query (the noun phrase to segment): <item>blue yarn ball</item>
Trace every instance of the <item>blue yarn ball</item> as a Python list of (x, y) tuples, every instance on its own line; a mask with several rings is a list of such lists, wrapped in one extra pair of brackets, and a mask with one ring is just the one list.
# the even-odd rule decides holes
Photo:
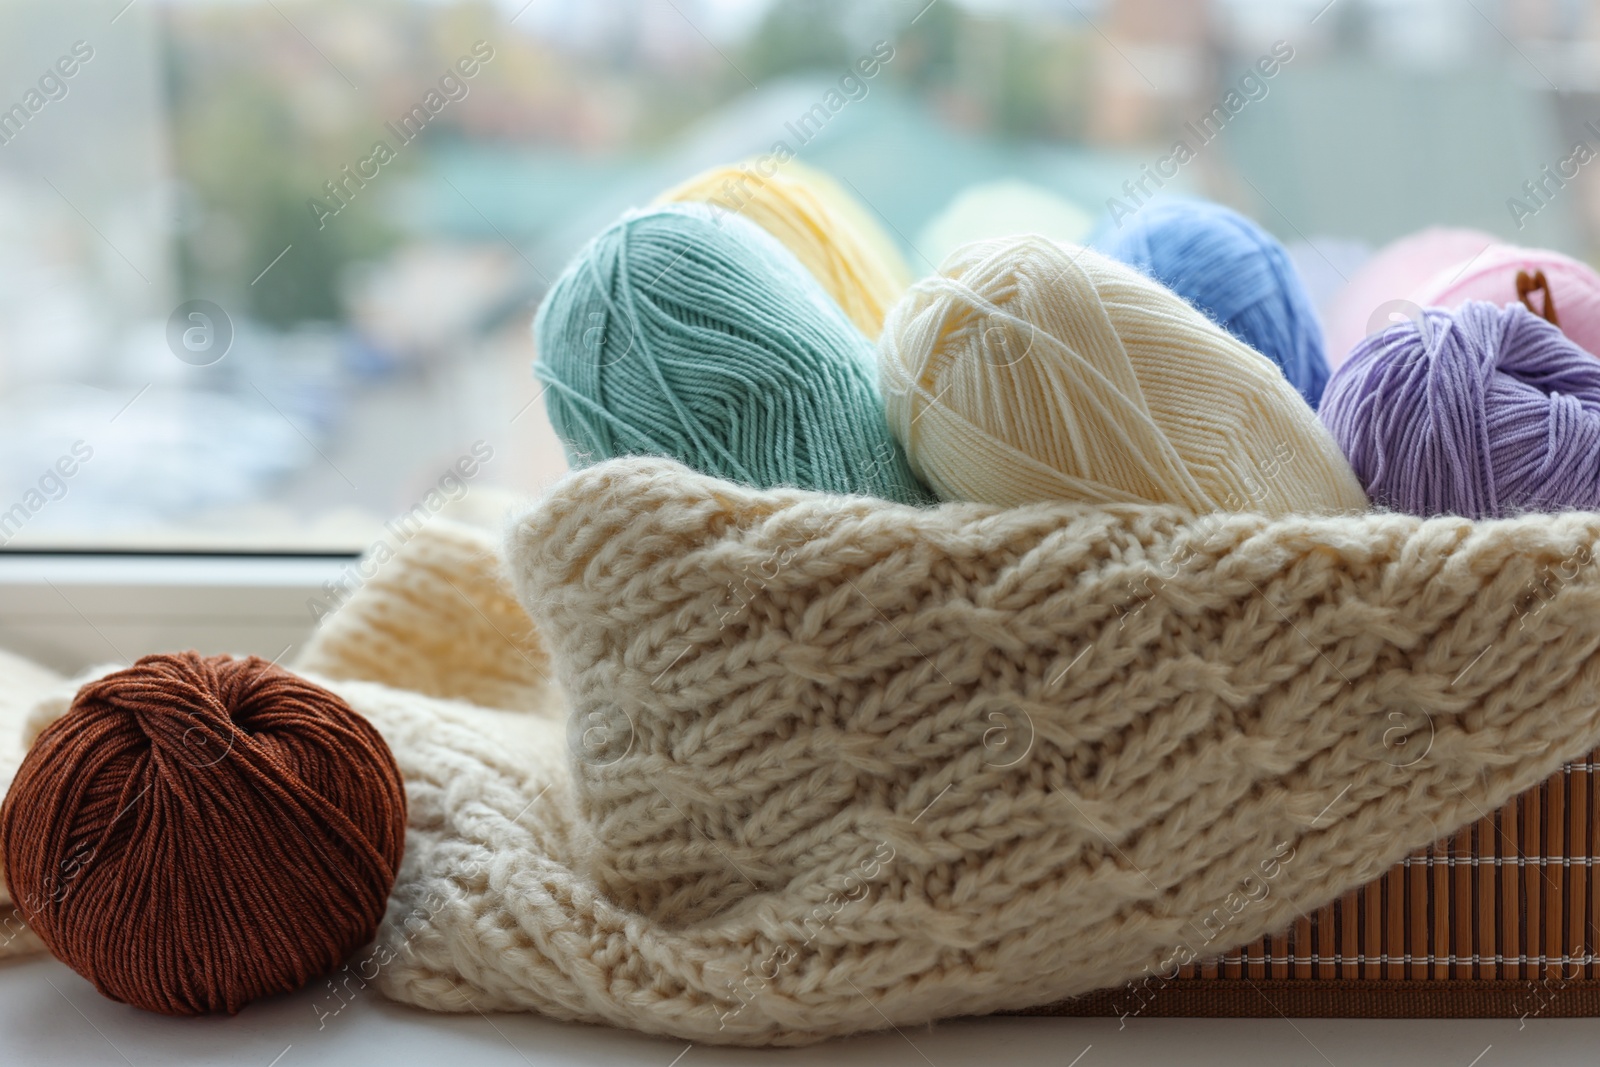
[(875, 349), (794, 255), (758, 226), (739, 216), (694, 203), (677, 203), (629, 213), (589, 242), (555, 282), (535, 317), (536, 376), (546, 384), (546, 411), (574, 466), (625, 455), (668, 456), (704, 473), (763, 489), (781, 486), (875, 496), (906, 503), (929, 503), (934, 498), (917, 480), (887, 424), (877, 382)]
[(1108, 220), (1100, 226), (1090, 243), (1100, 251), (1130, 265), (1164, 285), (1225, 330), (1275, 363), (1312, 407), (1317, 408), (1330, 373), (1321, 327), (1313, 302), (1282, 244), (1254, 222), (1227, 207), (1201, 200), (1175, 197), (1150, 202), (1118, 226)]

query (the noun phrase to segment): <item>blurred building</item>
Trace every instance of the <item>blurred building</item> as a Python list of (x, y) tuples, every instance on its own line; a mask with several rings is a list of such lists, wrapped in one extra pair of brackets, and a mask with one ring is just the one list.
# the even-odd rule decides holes
[(1094, 54), (1094, 93), (1089, 128), (1091, 141), (1122, 145), (1153, 140), (1166, 134), (1176, 109), (1201, 99), (1214, 83), (1213, 54), (1209, 46), (1213, 15), (1210, 0), (1109, 0), (1097, 25), (1100, 38)]

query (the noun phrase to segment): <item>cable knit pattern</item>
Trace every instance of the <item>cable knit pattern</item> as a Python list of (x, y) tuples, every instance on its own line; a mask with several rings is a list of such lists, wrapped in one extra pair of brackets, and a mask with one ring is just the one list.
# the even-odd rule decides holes
[[(390, 996), (438, 1009), (524, 1008), (711, 1042), (792, 1044), (885, 1025), (1047, 1003), (1180, 963), (1201, 919), (1225, 907), (1233, 916), (1207, 954), (1245, 943), (1369, 880), (1419, 846), (1501, 804), (1600, 742), (1600, 582), (1586, 565), (1553, 590), (1541, 568), (1592, 557), (1600, 516), (1572, 514), (1487, 523), (1381, 515), (1322, 519), (1219, 515), (1189, 521), (1169, 508), (951, 505), (926, 510), (803, 492), (744, 490), (657, 459), (607, 462), (562, 482), (513, 532), (510, 554), (520, 595), (539, 621), (572, 704), (568, 770), (544, 762), (547, 784), (485, 741), (472, 754), (443, 738), (402, 739), (401, 762), (434, 768), (397, 897), (451, 900), (406, 937), (407, 953), (379, 979)], [(1404, 768), (1391, 761), (1395, 717), (1433, 721), (1428, 757)], [(459, 872), (493, 857), (488, 878)]]

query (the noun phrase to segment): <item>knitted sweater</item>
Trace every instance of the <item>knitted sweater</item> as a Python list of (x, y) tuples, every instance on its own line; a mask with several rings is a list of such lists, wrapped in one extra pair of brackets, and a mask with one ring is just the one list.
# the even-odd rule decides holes
[[(481, 535), (442, 526), (416, 538), (326, 626), (303, 662), (384, 732), (407, 780), (411, 825), (403, 867), (372, 957), (351, 965), (395, 999), (439, 1010), (531, 1010), (713, 1043), (798, 1044), (852, 1031), (1035, 1005), (1156, 974), (1280, 929), (1600, 745), (1600, 583), (1591, 562), (1600, 516), (1575, 514), (1481, 523), (1384, 515), (1309, 519), (1218, 514), (1197, 520), (1163, 507), (945, 505), (924, 509), (796, 491), (749, 491), (656, 459), (607, 462), (566, 479), (510, 531), (509, 578), (537, 627), (469, 631), (473, 620), (514, 618), (506, 579)], [(431, 696), (381, 683), (415, 676), (419, 655), (433, 661)], [(476, 574), (449, 597), (416, 574)]]

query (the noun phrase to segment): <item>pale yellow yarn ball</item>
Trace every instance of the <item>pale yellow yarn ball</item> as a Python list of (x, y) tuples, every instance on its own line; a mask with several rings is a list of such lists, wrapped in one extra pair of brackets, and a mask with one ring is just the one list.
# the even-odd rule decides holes
[(1273, 514), (1367, 511), (1368, 500), (1337, 444), (1274, 364), (1217, 327), (1165, 287), (1096, 252), (1031, 235), (972, 243), (952, 253), (937, 275), (918, 281), (891, 310), (879, 343), (881, 381), (891, 428), (906, 450), (914, 471), (943, 498), (1014, 505), (1053, 500), (1179, 504), (1197, 513), (1224, 510)]
[(742, 216), (758, 225), (792, 252), (869, 340), (878, 338), (886, 313), (909, 284), (910, 272), (894, 243), (859, 202), (824, 173), (791, 161), (780, 165), (765, 157), (754, 162), (712, 168), (662, 193), (656, 203), (699, 202)]

